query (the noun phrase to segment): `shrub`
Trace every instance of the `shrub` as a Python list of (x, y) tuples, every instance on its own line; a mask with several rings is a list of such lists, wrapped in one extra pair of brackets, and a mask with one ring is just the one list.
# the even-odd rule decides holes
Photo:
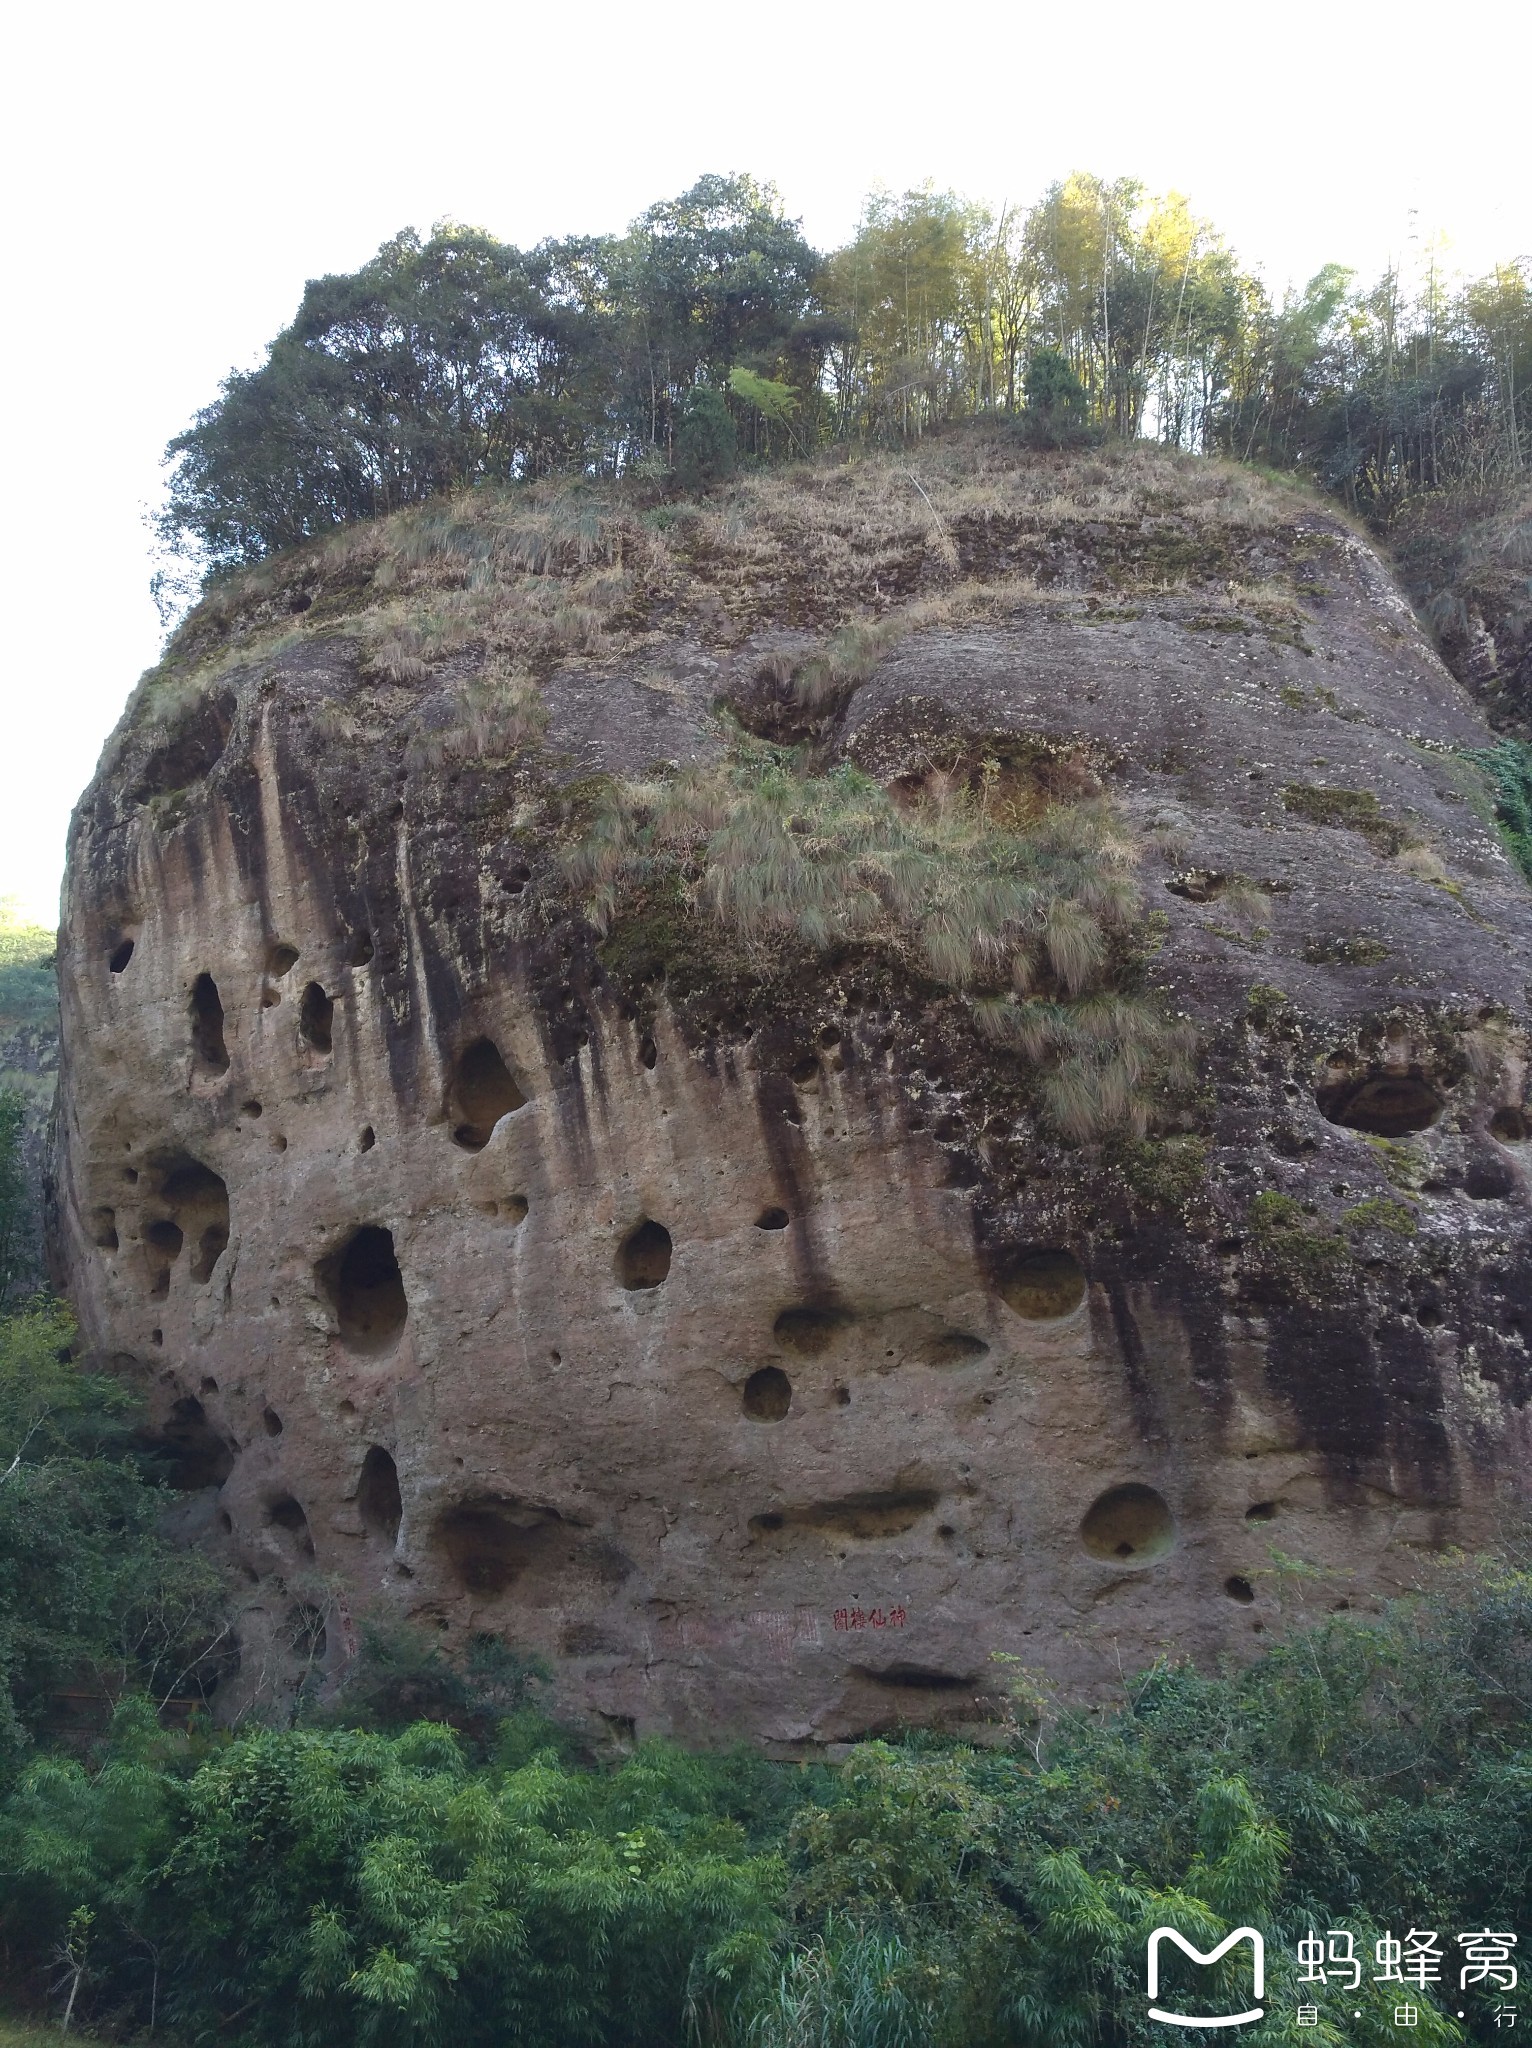
[(675, 439), (675, 467), (678, 480), (687, 491), (705, 490), (725, 480), (735, 471), (738, 459), (738, 443), (734, 424), (722, 393), (709, 385), (697, 385), (688, 393)]

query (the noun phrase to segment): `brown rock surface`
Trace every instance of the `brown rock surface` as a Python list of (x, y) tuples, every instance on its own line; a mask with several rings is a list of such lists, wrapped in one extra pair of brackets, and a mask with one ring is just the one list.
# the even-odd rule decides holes
[[(375, 615), (388, 534), (268, 569), (189, 630), (195, 661), (136, 700), (75, 816), (61, 960), (60, 1250), (91, 1350), (143, 1380), (188, 1486), (187, 1529), (242, 1567), (241, 1662), (229, 1703), (280, 1699), (308, 1660), (338, 1675), (368, 1610), (424, 1619), (454, 1643), (487, 1629), (552, 1661), (561, 1706), (614, 1727), (819, 1745), (909, 1719), (981, 1724), (1000, 1651), (1086, 1692), (1159, 1655), (1239, 1655), (1284, 1620), (1270, 1546), (1338, 1574), (1309, 1599), (1357, 1605), (1416, 1581), (1423, 1551), (1484, 1536), (1526, 1473), (1529, 1446), (1528, 889), (1503, 852), (1464, 752), (1487, 736), (1370, 550), (1317, 508), (1241, 481), (1233, 516), (1208, 514), (1202, 466), (987, 460), (984, 500), (949, 449), (886, 533), (834, 510), (835, 476), (740, 489), (664, 546), (633, 529), (609, 620), (584, 652), (533, 650), (544, 725), (495, 744), (454, 740), (454, 707), (493, 658), (487, 641), (380, 658)], [(589, 776), (716, 756), (730, 743), (720, 700), (757, 725), (792, 716), (791, 662), (837, 620), (948, 590), (949, 613), (922, 611), (821, 711), (814, 744), (910, 791), (979, 753), (1103, 784), (1140, 832), (1144, 918), (1161, 920), (1151, 979), (1202, 1035), (1197, 1098), (1145, 1141), (1063, 1145), (1032, 1112), (1017, 1062), (978, 1041), (961, 1000), (849, 955), (731, 984), (727, 948), (680, 951), (659, 983), (648, 943), (597, 942), (560, 893), (554, 852), (577, 828)]]

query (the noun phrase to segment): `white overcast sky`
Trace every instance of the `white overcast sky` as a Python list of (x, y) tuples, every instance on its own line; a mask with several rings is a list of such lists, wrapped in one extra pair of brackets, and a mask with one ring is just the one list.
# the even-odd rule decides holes
[(1446, 233), (1466, 270), (1532, 251), (1526, 80), (1532, 73), (1532, 7), (1345, 0), (1183, 7), (1017, 4), (666, 7), (329, 0), (68, 5), (15, 9), (6, 39), (0, 147), (9, 224), (4, 349), (5, 674), (0, 709), (0, 889), (52, 923), (68, 814), (133, 683), (159, 650), (143, 511), (157, 497), (163, 444), (290, 318), (307, 277), (355, 267), (398, 228), (455, 216), (522, 244), (560, 232), (613, 230), (706, 171), (746, 170), (773, 181), (819, 247), (844, 238), (873, 184), (900, 190), (930, 179), (972, 198), (1025, 203), (1073, 167), (1185, 191), (1275, 287), (1337, 259), (1370, 273), (1409, 249), (1410, 231)]

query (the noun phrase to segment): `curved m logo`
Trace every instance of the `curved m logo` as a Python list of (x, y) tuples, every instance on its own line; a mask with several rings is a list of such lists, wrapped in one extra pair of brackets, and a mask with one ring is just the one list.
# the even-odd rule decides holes
[[(1261, 1934), (1251, 1927), (1239, 1927), (1208, 1952), (1201, 1951), (1173, 1928), (1159, 1927), (1150, 1934), (1147, 1947), (1147, 1989), (1150, 2002), (1149, 2019), (1179, 2026), (1212, 2028), (1238, 2026), (1258, 2021), (1264, 2016), (1264, 1942)], [(1160, 1945), (1168, 1940), (1199, 1966), (1215, 1965), (1238, 1944), (1248, 1939), (1252, 1953), (1252, 2007), (1238, 2013), (1212, 2016), (1192, 2016), (1163, 2010), (1156, 2004), (1159, 1994)]]

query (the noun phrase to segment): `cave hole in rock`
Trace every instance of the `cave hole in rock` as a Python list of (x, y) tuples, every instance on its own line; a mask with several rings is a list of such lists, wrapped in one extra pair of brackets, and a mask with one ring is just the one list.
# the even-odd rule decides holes
[(370, 1125), (363, 1128), (360, 1134), (358, 1142), (358, 1150), (364, 1153), (373, 1149), (376, 1142), (375, 1131)]
[(309, 982), (303, 990), (300, 1002), (299, 1025), (300, 1036), (312, 1050), (322, 1055), (330, 1055), (333, 1049), (333, 1000), (318, 982)]
[(290, 1646), (294, 1653), (310, 1663), (322, 1662), (327, 1653), (328, 1643), (326, 1627), (322, 1611), (310, 1603), (295, 1604), (288, 1610), (287, 1627)]
[(1514, 1193), (1517, 1186), (1517, 1178), (1509, 1163), (1496, 1157), (1481, 1157), (1471, 1162), (1465, 1175), (1464, 1191), (1472, 1200), (1504, 1200)]
[(216, 1394), (219, 1390), (217, 1379), (209, 1375), (204, 1375), (200, 1381), (199, 1392), (204, 1395)]
[(301, 1554), (308, 1559), (314, 1558), (315, 1552), (306, 1511), (292, 1494), (284, 1494), (266, 1503), (267, 1522), (293, 1537)]
[(1260, 1501), (1251, 1505), (1245, 1512), (1245, 1518), (1248, 1522), (1259, 1523), (1269, 1522), (1275, 1519), (1278, 1511), (1276, 1501)]
[(973, 1691), (979, 1682), (976, 1674), (958, 1674), (919, 1664), (900, 1662), (880, 1667), (856, 1665), (850, 1667), (850, 1674), (880, 1687), (927, 1691)]
[(280, 1416), (275, 1410), (268, 1406), (263, 1411), (262, 1420), (264, 1429), (267, 1435), (273, 1438), (283, 1433), (284, 1425)]
[(383, 1446), (371, 1445), (366, 1453), (358, 1483), (357, 1502), (359, 1516), (369, 1533), (381, 1537), (391, 1545), (396, 1540), (402, 1519), (402, 1497), (395, 1460)]
[(1071, 1314), (1084, 1300), (1086, 1284), (1083, 1268), (1070, 1252), (1060, 1249), (1040, 1249), (1018, 1256), (1001, 1269), (997, 1285), (1002, 1300), (1018, 1315), (1029, 1320), (1056, 1320)]
[(1240, 1604), (1245, 1605), (1253, 1604), (1255, 1597), (1254, 1589), (1249, 1580), (1239, 1575), (1232, 1575), (1224, 1581), (1223, 1590), (1227, 1597)]
[(92, 1242), (98, 1249), (114, 1251), (119, 1248), (115, 1211), (111, 1206), (99, 1206), (91, 1212), (90, 1227)]
[(1524, 1110), (1515, 1106), (1503, 1106), (1494, 1113), (1489, 1124), (1489, 1131), (1493, 1137), (1505, 1144), (1524, 1144), (1532, 1134), (1532, 1121)]
[(269, 1140), (270, 1148), (277, 1152), (284, 1152), (289, 1147), (286, 1137), (280, 1133), (273, 1133)]
[(657, 1045), (651, 1036), (645, 1035), (640, 1039), (639, 1052), (640, 1063), (647, 1069), (653, 1070), (657, 1063)]
[(225, 1534), (232, 1534), (234, 1525), (232, 1516), (225, 1510), (219, 1513), (219, 1526)]
[(408, 1305), (391, 1232), (382, 1226), (366, 1225), (358, 1229), (339, 1252), (322, 1266), (320, 1279), (336, 1312), (340, 1339), (345, 1348), (360, 1355), (379, 1356), (395, 1348), (406, 1321)]
[(646, 1219), (624, 1238), (617, 1254), (617, 1276), (622, 1287), (630, 1292), (658, 1288), (669, 1276), (672, 1254), (672, 1241), (668, 1230), (652, 1220)]
[(1444, 1107), (1441, 1098), (1416, 1069), (1403, 1074), (1375, 1070), (1360, 1078), (1350, 1071), (1316, 1089), (1316, 1102), (1325, 1119), (1335, 1125), (1386, 1138), (1397, 1138), (1425, 1130), (1436, 1122)]
[(827, 1350), (841, 1330), (849, 1326), (853, 1318), (844, 1311), (804, 1307), (786, 1309), (777, 1317), (773, 1327), (773, 1338), (781, 1349), (798, 1356), (818, 1356)]
[(192, 989), (189, 1006), (189, 1016), (193, 1049), (197, 1059), (205, 1070), (216, 1073), (227, 1072), (229, 1062), (224, 1033), (224, 1012), (216, 983), (210, 973), (204, 972), (197, 976)]
[(794, 1064), (789, 1071), (789, 1078), (797, 1087), (810, 1088), (818, 1081), (820, 1071), (817, 1057), (806, 1056)]
[(266, 958), (266, 973), (274, 978), (285, 976), (297, 963), (300, 956), (298, 948), (286, 942), (276, 941), (269, 946)]
[(866, 1541), (905, 1533), (935, 1508), (941, 1496), (932, 1488), (893, 1488), (888, 1490), (859, 1492), (832, 1499), (805, 1503), (751, 1518), (750, 1527), (753, 1532), (770, 1533), (786, 1529), (807, 1529), (828, 1537)]
[(191, 1491), (223, 1484), (233, 1470), (234, 1456), (228, 1444), (209, 1423), (200, 1400), (189, 1396), (176, 1400), (160, 1436), (169, 1459), (171, 1484), (182, 1490)]
[(164, 1299), (168, 1294), (171, 1271), (182, 1250), (184, 1237), (178, 1225), (171, 1219), (161, 1218), (148, 1224), (144, 1232), (144, 1251), (149, 1274), (151, 1298)]
[(787, 1211), (779, 1207), (767, 1207), (756, 1217), (755, 1228), (765, 1231), (781, 1231), (789, 1226), (790, 1219)]
[(167, 1213), (151, 1223), (145, 1237), (166, 1257), (165, 1273), (178, 1256), (183, 1242), (191, 1244), (190, 1271), (193, 1282), (205, 1285), (230, 1238), (230, 1207), (227, 1187), (220, 1175), (199, 1161), (181, 1158), (160, 1169), (154, 1202)]
[(1167, 891), (1193, 903), (1201, 904), (1216, 900), (1224, 894), (1228, 886), (1229, 876), (1217, 871), (1192, 869), (1167, 879), (1164, 885)]
[(1107, 1490), (1091, 1505), (1080, 1525), (1081, 1542), (1089, 1555), (1110, 1562), (1136, 1566), (1146, 1564), (1166, 1555), (1174, 1545), (1177, 1529), (1169, 1508), (1159, 1493), (1142, 1483), (1130, 1483)]
[(460, 1584), (469, 1592), (493, 1596), (505, 1592), (525, 1570), (553, 1547), (563, 1529), (562, 1518), (551, 1508), (504, 1498), (483, 1498), (466, 1501), (448, 1509), (435, 1524), (435, 1538)]
[(744, 1384), (742, 1403), (744, 1414), (755, 1421), (772, 1423), (786, 1418), (791, 1405), (792, 1389), (788, 1375), (776, 1366), (766, 1366), (751, 1374)]
[(987, 1355), (990, 1347), (982, 1340), (969, 1333), (956, 1330), (947, 1330), (925, 1345), (920, 1355), (924, 1363), (939, 1367), (962, 1365)]
[(131, 960), (134, 952), (134, 939), (125, 937), (113, 949), (109, 955), (108, 963), (110, 972), (115, 975), (123, 973)]
[(1414, 1311), (1415, 1319), (1420, 1326), (1426, 1328), (1440, 1327), (1444, 1318), (1440, 1306), (1433, 1302), (1428, 1301), (1419, 1305)]
[(487, 1144), (498, 1120), (524, 1107), (527, 1098), (510, 1072), (495, 1042), (487, 1037), (479, 1037), (466, 1048), (457, 1062), (452, 1085), (452, 1106), (455, 1113), (454, 1141), (465, 1149), (480, 1150)]
[(250, 1098), (241, 1103), (240, 1108), (241, 1114), (253, 1120), (260, 1118), (263, 1113), (263, 1105), (258, 1099)]
[(354, 934), (348, 947), (346, 955), (347, 964), (354, 968), (366, 967), (374, 958), (375, 950), (370, 932), (363, 930)]

